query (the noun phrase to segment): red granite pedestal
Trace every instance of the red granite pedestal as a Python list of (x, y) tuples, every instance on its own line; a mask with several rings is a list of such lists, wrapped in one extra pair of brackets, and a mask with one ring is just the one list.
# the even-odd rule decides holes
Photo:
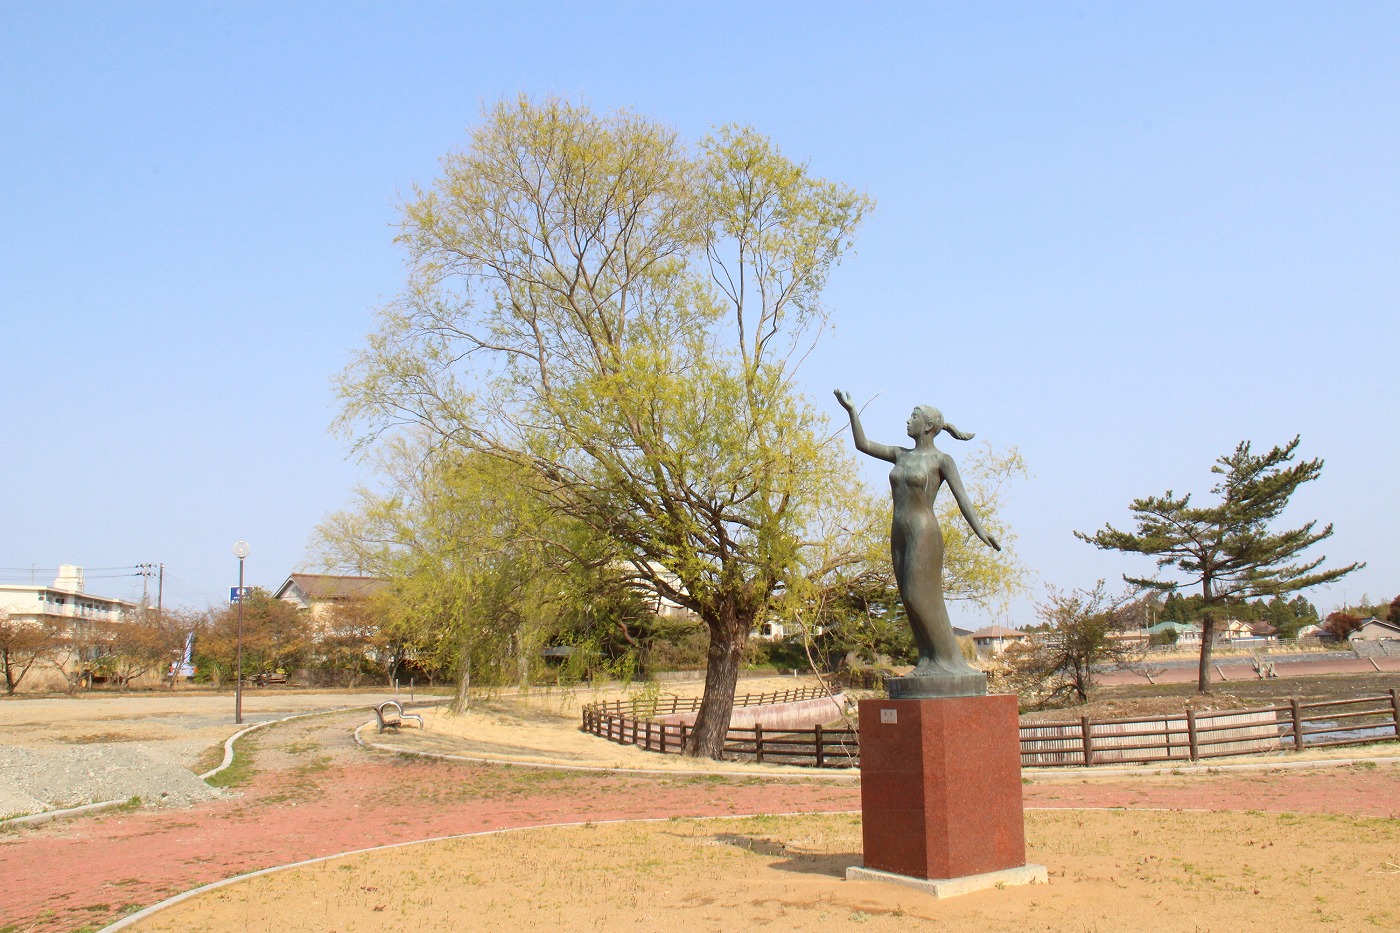
[[(853, 869), (847, 877), (895, 876), (884, 879), (936, 883), (930, 890), (942, 896), (997, 884), (1044, 882), (1045, 869), (1026, 865), (1017, 702), (1013, 695), (898, 700), (864, 700), (859, 703), (864, 869)], [(986, 884), (960, 884), (941, 892), (936, 884), (977, 877)]]

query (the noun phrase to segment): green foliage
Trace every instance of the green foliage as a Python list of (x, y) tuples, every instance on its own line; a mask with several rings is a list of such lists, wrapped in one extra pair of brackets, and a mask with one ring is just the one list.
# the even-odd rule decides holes
[(1150, 636), (1149, 640), (1149, 644), (1155, 646), (1165, 646), (1174, 645), (1178, 642), (1180, 635), (1179, 631), (1173, 627), (1168, 627)]
[[(1319, 622), (1320, 617), (1316, 608), (1306, 597), (1299, 595), (1290, 600), (1281, 595), (1275, 595), (1267, 599), (1223, 601), (1216, 606), (1221, 615), (1247, 622), (1265, 621), (1276, 629), (1279, 637), (1293, 638), (1301, 627)], [(1159, 621), (1174, 621), (1184, 625), (1201, 622), (1207, 609), (1202, 597), (1195, 593), (1184, 595), (1178, 591), (1172, 591), (1167, 596), (1158, 617)]]
[(1275, 532), (1271, 526), (1279, 518), (1293, 493), (1303, 484), (1319, 478), (1323, 463), (1318, 459), (1293, 463), (1298, 437), (1261, 455), (1253, 455), (1249, 441), (1241, 442), (1231, 455), (1220, 457), (1210, 471), (1222, 478), (1211, 491), (1219, 500), (1211, 506), (1192, 506), (1190, 494), (1177, 497), (1170, 489), (1162, 496), (1134, 500), (1130, 506), (1137, 528), (1129, 533), (1108, 525), (1092, 535), (1076, 532), (1077, 537), (1102, 549), (1141, 554), (1155, 558), (1158, 570), (1173, 570), (1177, 579), (1124, 577), (1129, 583), (1162, 591), (1198, 586), (1203, 628), (1198, 691), (1209, 693), (1209, 662), (1216, 618), (1221, 610), (1255, 597), (1273, 597), (1335, 580), (1365, 565), (1353, 564), (1330, 570), (1319, 569), (1326, 557), (1302, 558), (1304, 551), (1333, 534), (1331, 524), (1316, 532), (1315, 520), (1295, 529)]
[[(403, 426), (417, 426), (434, 450), (495, 460), (534, 510), (526, 541), (539, 544), (546, 560), (586, 568), (585, 577), (612, 574), (694, 611), (709, 631), (706, 691), (692, 751), (717, 755), (727, 724), (737, 666), (748, 632), (782, 587), (799, 577), (820, 578), (855, 560), (818, 561), (809, 542), (818, 518), (847, 509), (854, 469), (822, 429), (822, 418), (793, 388), (793, 370), (826, 317), (819, 298), (832, 268), (846, 250), (870, 200), (846, 187), (816, 178), (753, 130), (725, 126), (689, 152), (672, 129), (627, 111), (599, 115), (578, 104), (520, 99), (490, 107), (466, 150), (446, 157), (441, 178), (406, 204), (400, 238), (410, 255), (410, 281), (342, 379), (343, 426), (363, 429), (361, 445)], [(473, 636), (457, 644), (467, 654), (496, 629), (483, 607), (532, 615), (558, 603), (528, 575), (499, 574), (472, 580)], [(472, 516), (492, 525), (495, 512)]]

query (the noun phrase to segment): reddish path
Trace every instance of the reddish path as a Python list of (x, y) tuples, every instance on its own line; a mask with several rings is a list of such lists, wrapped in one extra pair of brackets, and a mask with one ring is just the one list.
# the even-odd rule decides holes
[[(199, 885), (247, 871), (358, 848), (489, 829), (565, 822), (653, 817), (858, 810), (860, 789), (852, 783), (798, 782), (704, 776), (632, 776), (485, 766), (381, 756), (353, 747), (348, 730), (363, 713), (285, 724), (259, 734), (252, 758), (260, 770), (239, 794), (188, 810), (141, 811), (60, 822), (0, 836), (0, 932), (95, 930), (126, 912)], [(1025, 785), (1026, 805), (1034, 807), (1108, 806), (1283, 810), (1389, 816), (1400, 814), (1400, 767), (1382, 766), (1324, 770), (1083, 780), (1077, 775), (1058, 782)]]

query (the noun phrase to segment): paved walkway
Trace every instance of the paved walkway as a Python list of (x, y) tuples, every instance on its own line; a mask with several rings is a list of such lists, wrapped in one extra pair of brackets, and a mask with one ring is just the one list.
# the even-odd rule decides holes
[[(0, 930), (49, 931), (95, 930), (124, 914), (190, 888), (239, 873), (364, 847), (491, 829), (586, 820), (857, 810), (859, 788), (853, 781), (789, 780), (696, 773), (649, 775), (553, 770), (413, 759), (366, 750), (353, 743), (352, 730), (366, 719), (362, 712), (295, 720), (260, 731), (238, 746), (256, 770), (237, 794), (184, 810), (142, 810), (55, 823), (0, 835), (0, 876), (6, 880), (0, 903)], [(1063, 781), (1025, 786), (1028, 807), (1128, 807), (1283, 810), (1395, 817), (1400, 814), (1400, 767), (1384, 764), (1315, 770), (1097, 778), (1084, 772), (1067, 772)]]

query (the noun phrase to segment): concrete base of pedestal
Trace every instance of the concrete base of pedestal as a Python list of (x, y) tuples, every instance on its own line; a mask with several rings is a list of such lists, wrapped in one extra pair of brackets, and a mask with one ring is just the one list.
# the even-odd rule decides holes
[(1024, 868), (1026, 864), (1017, 706), (1016, 696), (998, 695), (939, 699), (866, 700), (859, 703), (863, 840), (864, 869), (937, 882)]
[(993, 888), (1048, 883), (1047, 869), (1041, 865), (1027, 864), (1019, 867), (950, 879), (925, 879), (855, 866), (846, 869), (846, 881), (877, 881), (901, 885), (923, 891), (941, 899)]

